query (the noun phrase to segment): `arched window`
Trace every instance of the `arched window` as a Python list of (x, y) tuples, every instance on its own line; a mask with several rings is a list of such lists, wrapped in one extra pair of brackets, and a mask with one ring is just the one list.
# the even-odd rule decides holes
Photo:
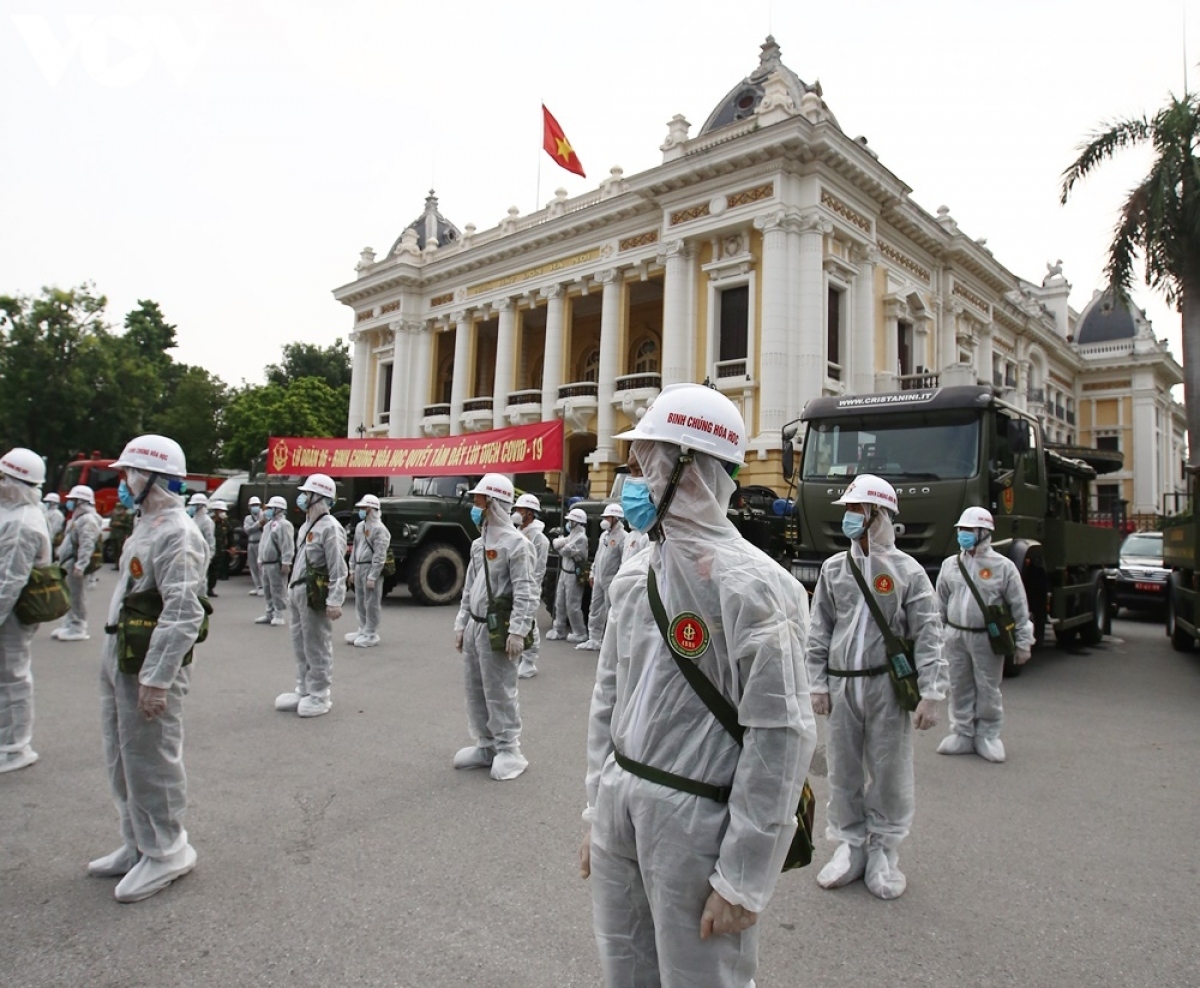
[(633, 372), (639, 374), (657, 373), (659, 369), (658, 344), (653, 338), (648, 338), (640, 344), (635, 352)]
[(450, 403), (453, 385), (453, 357), (449, 356), (443, 359), (439, 368), (438, 374), (437, 401), (443, 403)]
[(599, 373), (600, 354), (598, 349), (592, 349), (585, 356), (582, 366), (582, 375), (581, 380), (594, 383), (598, 383)]

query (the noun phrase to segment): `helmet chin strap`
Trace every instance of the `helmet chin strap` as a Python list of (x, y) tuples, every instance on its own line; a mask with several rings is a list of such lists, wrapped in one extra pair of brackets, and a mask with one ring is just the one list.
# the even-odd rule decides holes
[(666, 489), (656, 514), (655, 521), (648, 533), (650, 540), (657, 542), (665, 540), (665, 535), (662, 528), (662, 522), (672, 501), (685, 468), (693, 462), (693, 455), (685, 449), (681, 448), (681, 453), (674, 466)]

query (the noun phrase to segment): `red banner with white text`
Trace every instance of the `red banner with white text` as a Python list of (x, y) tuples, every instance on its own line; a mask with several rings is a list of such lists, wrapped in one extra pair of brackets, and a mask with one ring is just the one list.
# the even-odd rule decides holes
[(408, 475), (437, 476), (494, 472), (509, 474), (557, 471), (562, 468), (563, 426), (561, 419), (529, 425), (442, 438), (410, 439), (270, 438), (267, 462), (267, 473), (297, 475), (318, 472), (335, 477), (364, 477)]

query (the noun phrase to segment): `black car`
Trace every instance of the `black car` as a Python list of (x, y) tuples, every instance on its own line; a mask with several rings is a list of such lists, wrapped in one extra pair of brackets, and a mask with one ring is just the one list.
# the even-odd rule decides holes
[(1163, 538), (1161, 532), (1135, 532), (1126, 537), (1120, 548), (1119, 569), (1110, 572), (1111, 604), (1114, 616), (1121, 607), (1143, 610), (1158, 609), (1165, 606), (1167, 582), (1169, 570), (1163, 567)]

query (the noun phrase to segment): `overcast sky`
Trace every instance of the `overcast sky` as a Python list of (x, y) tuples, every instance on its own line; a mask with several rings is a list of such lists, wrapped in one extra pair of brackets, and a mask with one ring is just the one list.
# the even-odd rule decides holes
[[(1185, 11), (1194, 85), (1200, 85), (1200, 0), (1010, 0), (1003, 4), (939, 0), (802, 3), (798, 0), (542, 2), (480, 0), (225, 2), (0, 0), (0, 294), (92, 281), (110, 299), (109, 318), (118, 325), (139, 298), (155, 299), (179, 330), (177, 359), (206, 367), (232, 384), (259, 381), (286, 341), (328, 343), (352, 330), (352, 312), (332, 300), (331, 289), (350, 281), (364, 245), (384, 254), (435, 186), (443, 213), (459, 226), (493, 227), (513, 204), (527, 214), (564, 186), (572, 196), (590, 191), (618, 164), (630, 175), (658, 165), (670, 116), (683, 112), (696, 132), (719, 100), (757, 65), (760, 42), (772, 30), (787, 65), (806, 81), (820, 80), (828, 104), (849, 137), (862, 135), (928, 212), (946, 204), (966, 235), (985, 238), (998, 260), (1017, 275), (1040, 283), (1047, 261), (1061, 260), (1078, 311), (1102, 283), (1106, 247), (1119, 203), (1149, 164), (1148, 153), (1131, 153), (1083, 184), (1065, 209), (1058, 204), (1059, 178), (1080, 140), (1105, 119), (1154, 111), (1183, 86)], [(541, 100), (556, 114), (589, 175), (585, 180), (558, 169), (541, 150)], [(1180, 317), (1161, 297), (1140, 289), (1135, 298), (1179, 355)]]

